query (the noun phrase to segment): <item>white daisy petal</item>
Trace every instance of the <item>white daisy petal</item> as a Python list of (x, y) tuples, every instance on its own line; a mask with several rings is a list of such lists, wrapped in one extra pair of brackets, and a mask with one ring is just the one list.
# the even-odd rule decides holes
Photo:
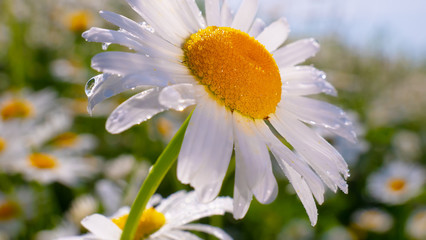
[[(313, 99), (302, 97), (292, 96), (288, 96), (285, 101), (283, 101), (278, 105), (282, 108), (296, 115), (298, 119), (307, 123), (314, 125), (321, 126), (342, 137), (354, 143), (356, 142), (356, 134), (354, 129), (350, 120), (343, 110), (331, 104)], [(335, 149), (331, 146), (329, 146), (329, 149)], [(343, 158), (340, 158), (342, 163), (344, 162)]]
[(159, 102), (164, 106), (180, 111), (184, 110), (188, 106), (196, 104), (196, 95), (194, 85), (190, 84), (174, 84), (176, 85), (171, 85), (162, 89), (159, 98)]
[(259, 131), (263, 136), (264, 140), (267, 144), (271, 152), (273, 153), (278, 164), (283, 172), (286, 167), (285, 163), (292, 168), (305, 179), (318, 202), (320, 205), (324, 200), (324, 194), (325, 190), (321, 180), (309, 167), (304, 161), (303, 159), (299, 158), (289, 149), (280, 141), (274, 135), (266, 124), (263, 120), (256, 120), (256, 126)]
[(182, 54), (182, 50), (161, 38), (153, 33), (151, 28), (147, 25), (142, 25), (133, 21), (133, 20), (127, 18), (121, 15), (112, 12), (106, 11), (100, 11), (100, 15), (106, 20), (132, 35), (139, 38), (144, 44), (151, 46), (157, 46), (156, 50), (162, 50), (169, 53), (174, 53), (175, 56), (179, 56)]
[(174, 208), (180, 201), (186, 197), (187, 193), (183, 190), (176, 192), (169, 196), (169, 197), (162, 199), (160, 203), (156, 208), (157, 211), (162, 212), (168, 212), (169, 210)]
[(256, 18), (248, 33), (251, 36), (256, 38), (260, 33), (264, 31), (266, 25), (264, 21), (262, 19), (258, 18)]
[(282, 18), (274, 22), (265, 28), (256, 38), (260, 43), (264, 45), (267, 50), (271, 52), (275, 51), (287, 38), (290, 30), (288, 23), (285, 18)]
[[(347, 192), (347, 184), (341, 177), (339, 173), (345, 174), (347, 177), (347, 167), (341, 166), (341, 164), (336, 165), (337, 159), (342, 157), (334, 150), (331, 152), (327, 142), (302, 123), (297, 120), (294, 116), (289, 113), (285, 113), (281, 111), (278, 118), (275, 114), (272, 118), (271, 116), (270, 121), (274, 127), (296, 150), (313, 168), (330, 188), (335, 192), (337, 185), (342, 191)], [(305, 136), (300, 139), (300, 135)]]
[(128, 47), (129, 48), (134, 49), (137, 51), (146, 51), (142, 45), (138, 42), (136, 38), (129, 34), (125, 32), (122, 32), (105, 29), (93, 27), (87, 31), (82, 34), (82, 37), (86, 39), (86, 41), (92, 42), (113, 43)]
[(81, 224), (87, 229), (95, 235), (100, 238), (106, 240), (115, 240), (120, 238), (122, 231), (121, 229), (110, 220), (104, 216), (99, 214), (94, 214), (90, 216), (89, 216), (82, 220)]
[(173, 81), (169, 75), (161, 71), (153, 71), (150, 69), (148, 69), (142, 73), (138, 73), (127, 75), (124, 77), (120, 77), (116, 75), (106, 74), (101, 74), (92, 78), (93, 82), (88, 82), (91, 86), (89, 91), (86, 86), (86, 93), (88, 97), (88, 110), (91, 115), (93, 109), (97, 104), (106, 99), (128, 90), (138, 87), (143, 86), (155, 86), (162, 87), (166, 86)]
[(314, 39), (302, 39), (287, 45), (275, 51), (273, 56), (279, 68), (283, 68), (296, 65), (303, 62), (307, 59), (315, 55), (319, 50), (319, 46), (318, 42)]
[[(161, 239), (168, 240), (183, 240), (181, 239), (190, 240), (203, 240), (196, 235), (189, 232), (177, 230), (173, 230), (171, 231), (170, 231), (161, 235)], [(156, 235), (152, 236), (155, 237), (155, 236)]]
[(210, 26), (221, 26), (220, 1), (218, 0), (206, 0), (205, 2), (205, 6), (207, 25)]
[(192, 184), (200, 197), (201, 202), (208, 202), (214, 199), (218, 195), (224, 178), (226, 174), (232, 153), (233, 145), (232, 122), (232, 114), (215, 102), (216, 106), (216, 110), (214, 110), (216, 119), (215, 125), (211, 126), (212, 130), (216, 135), (213, 144), (214, 148), (211, 147), (213, 151), (209, 154), (215, 155), (215, 159), (213, 161), (207, 159), (203, 161), (203, 164), (198, 171), (197, 175), (193, 177)]
[(317, 215), (318, 217), (317, 208), (315, 202), (310, 189), (303, 177), (285, 163), (284, 162), (285, 167), (284, 169), (285, 173), (295, 190), (298, 196), (306, 210), (308, 214), (312, 226), (315, 226), (317, 221)]
[[(184, 181), (180, 178), (188, 174), (190, 183), (200, 195), (202, 202), (210, 201), (217, 195), (229, 164), (232, 152), (233, 141), (232, 130), (232, 115), (215, 101), (207, 98), (202, 100), (210, 113), (194, 120), (204, 122), (200, 124), (193, 122), (193, 126), (200, 126), (205, 128), (202, 133), (198, 132), (192, 133), (191, 132), (198, 129), (191, 129), (192, 118), (185, 135), (184, 140), (178, 162), (178, 177), (183, 183)], [(180, 172), (185, 168), (183, 164), (187, 164), (191, 162), (191, 173)], [(193, 133), (196, 137), (192, 138)], [(194, 166), (194, 162), (198, 163)]]
[(233, 113), (234, 119), (234, 131), (235, 145), (238, 146), (241, 151), (242, 159), (244, 163), (240, 166), (246, 174), (246, 180), (248, 185), (251, 189), (255, 187), (257, 183), (263, 179), (268, 169), (267, 168), (268, 166), (267, 161), (270, 161), (270, 157), (267, 149), (265, 144), (258, 137), (256, 129), (251, 128), (250, 123), (252, 120), (236, 112)]
[(334, 96), (337, 96), (337, 92), (333, 86), (326, 80), (326, 76), (324, 72), (318, 70), (313, 67), (309, 66), (296, 66), (298, 67), (293, 67), (281, 69), (281, 75), (283, 82), (283, 86), (282, 90), (283, 94), (288, 95), (302, 96), (323, 93)]
[(233, 16), (230, 9), (228, 4), (228, 0), (224, 0), (221, 9), (221, 26), (230, 27), (232, 23), (233, 19)]
[[(219, 197), (210, 202), (206, 203), (200, 203), (194, 192), (189, 192), (191, 193), (187, 193), (184, 199), (178, 203), (174, 205), (174, 208), (170, 208), (167, 212), (164, 213), (169, 222), (164, 228), (169, 229), (189, 223), (196, 220), (210, 216), (217, 215), (222, 215), (228, 212), (232, 212), (233, 208), (233, 203), (232, 198), (226, 197)], [(185, 209), (185, 211), (181, 210)]]
[(198, 24), (200, 27), (201, 28), (205, 28), (207, 25), (203, 16), (202, 17), (202, 13), (198, 7), (195, 0), (185, 0), (185, 4), (186, 3), (188, 7), (191, 12), (194, 19)]
[(107, 120), (106, 125), (106, 129), (110, 132), (114, 134), (119, 133), (129, 128), (134, 125), (138, 124), (150, 118), (156, 114), (163, 111), (167, 109), (167, 108), (160, 104), (158, 99), (161, 89), (159, 88), (153, 88), (146, 91), (137, 94), (133, 96), (124, 102), (113, 111)]
[(187, 224), (180, 227), (179, 228), (184, 230), (199, 231), (207, 233), (214, 236), (219, 239), (224, 240), (232, 240), (232, 239), (226, 232), (221, 229), (220, 228), (204, 224)]
[(211, 112), (207, 107), (207, 103), (204, 101), (199, 101), (197, 105), (194, 110), (187, 128), (179, 155), (177, 165), (177, 176), (180, 181), (185, 184), (188, 184), (196, 172), (192, 169), (198, 169), (200, 165), (199, 159), (194, 161), (191, 157), (195, 155), (200, 157), (203, 153), (192, 151), (192, 145), (197, 147), (194, 149), (200, 150), (198, 146), (205, 143), (198, 140), (199, 136), (205, 135), (211, 121)]
[(198, 8), (194, 0), (184, 0), (183, 2), (180, 0), (175, 0), (175, 7), (177, 8), (176, 11), (180, 12), (180, 17), (181, 15), (182, 20), (189, 29), (191, 33), (198, 31), (201, 28), (205, 28), (206, 26), (205, 21), (200, 10)]
[(246, 178), (246, 173), (243, 168), (244, 164), (245, 164), (241, 152), (237, 143), (238, 140), (236, 138), (235, 151), (235, 176), (234, 191), (233, 195), (234, 199), (233, 204), (233, 216), (235, 219), (239, 219), (243, 218), (246, 214), (252, 200), (253, 195), (247, 183)]
[(243, 0), (233, 20), (231, 27), (237, 29), (247, 33), (252, 23), (257, 11), (258, 7), (258, 1), (260, 0)]
[(137, 53), (119, 52), (110, 51), (108, 52), (103, 52), (96, 55), (92, 58), (92, 68), (96, 70), (101, 72), (122, 75), (131, 74), (139, 72), (142, 70), (146, 70), (148, 69), (154, 71), (160, 70), (173, 72), (175, 74), (187, 74), (190, 72), (186, 68), (177, 62), (168, 61), (164, 59), (153, 58), (142, 55)]
[(186, 25), (184, 19), (183, 13), (179, 10), (178, 1), (166, 1), (134, 0), (127, 0), (128, 4), (151, 26), (152, 26), (157, 33), (165, 39), (170, 42), (176, 46), (180, 46), (184, 39), (191, 35), (191, 27)]
[(275, 200), (277, 196), (278, 192), (278, 187), (277, 182), (273, 174), (272, 170), (272, 166), (270, 162), (266, 160), (267, 166), (267, 170), (264, 177), (258, 183), (253, 189), (253, 193), (258, 201), (263, 204), (268, 204)]

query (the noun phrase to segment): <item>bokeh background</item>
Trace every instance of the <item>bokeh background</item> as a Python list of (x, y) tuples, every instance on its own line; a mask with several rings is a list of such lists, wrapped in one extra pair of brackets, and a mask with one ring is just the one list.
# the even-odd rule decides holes
[[(138, 90), (114, 97), (96, 107), (91, 117), (86, 110), (85, 83), (97, 73), (89, 67), (91, 57), (104, 50), (127, 50), (119, 46), (88, 43), (80, 36), (82, 32), (93, 26), (113, 28), (97, 14), (100, 9), (117, 12), (134, 19), (138, 17), (123, 0), (0, 0), (0, 239), (53, 239), (58, 236), (76, 235), (85, 231), (79, 224), (83, 217), (98, 212), (108, 215), (114, 212), (119, 206), (131, 204), (138, 189), (148, 170), (188, 114), (188, 111), (163, 113), (119, 135), (110, 135), (104, 128), (106, 117), (118, 104)], [(301, 38), (315, 37), (321, 45), (321, 52), (307, 62), (326, 72), (328, 80), (338, 89), (338, 98), (319, 96), (345, 109), (351, 116), (357, 129), (359, 141), (355, 146), (325, 132), (321, 132), (342, 154), (350, 165), (349, 194), (327, 192), (324, 205), (319, 206), (319, 221), (315, 227), (311, 227), (302, 205), (282, 173), (276, 172), (280, 187), (277, 199), (269, 205), (262, 205), (254, 201), (246, 217), (236, 222), (229, 213), (223, 217), (213, 217), (202, 221), (222, 228), (237, 239), (426, 239), (426, 191), (424, 186), (426, 157), (426, 32), (422, 23), (426, 22), (426, 4), (420, 0), (371, 1), (363, 0), (261, 0), (258, 15), (268, 23), (279, 17), (286, 17), (292, 29), (288, 43)], [(174, 165), (157, 192), (165, 196), (181, 189), (191, 189), (177, 181)], [(232, 195), (233, 187), (232, 165), (220, 195)], [(41, 158), (47, 154), (54, 157), (52, 162)], [(31, 164), (25, 164), (30, 155), (34, 158)], [(240, 1), (229, 1), (235, 8)], [(53, 173), (40, 174), (40, 169)]]

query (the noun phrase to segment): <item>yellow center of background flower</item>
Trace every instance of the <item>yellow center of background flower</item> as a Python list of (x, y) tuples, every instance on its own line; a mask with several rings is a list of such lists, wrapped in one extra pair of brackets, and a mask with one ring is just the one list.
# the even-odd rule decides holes
[(0, 153), (2, 153), (5, 149), (7, 145), (6, 146), (6, 141), (2, 138), (0, 136)]
[(13, 219), (19, 215), (20, 211), (19, 205), (16, 203), (12, 201), (7, 201), (1, 204), (0, 205), (0, 221), (7, 221)]
[(78, 138), (78, 135), (74, 133), (70, 132), (66, 132), (57, 136), (53, 139), (52, 144), (58, 147), (69, 147), (73, 146), (76, 142)]
[[(151, 208), (144, 210), (144, 211), (141, 218), (140, 218), (134, 239), (137, 240), (143, 239), (147, 237), (158, 230), (165, 224), (166, 220), (164, 215), (153, 208)], [(128, 214), (127, 214), (120, 217), (112, 219), (113, 222), (121, 229), (123, 229), (128, 217)]]
[(19, 99), (13, 99), (6, 103), (2, 108), (0, 113), (3, 120), (9, 120), (15, 118), (27, 118), (31, 116), (33, 112), (32, 104), (25, 100)]
[(29, 155), (28, 159), (29, 159), (31, 165), (37, 168), (42, 169), (52, 169), (56, 167), (57, 165), (57, 160), (52, 156), (47, 154), (41, 153), (34, 153), (30, 155)]
[(92, 20), (92, 16), (90, 13), (90, 12), (83, 10), (78, 10), (80, 11), (75, 11), (68, 15), (68, 26), (71, 31), (76, 32), (81, 32), (87, 30), (88, 26), (91, 24)]
[(210, 26), (191, 35), (184, 45), (183, 48), (185, 56), (184, 62), (192, 72), (200, 83), (206, 86), (213, 94), (218, 99), (233, 111), (235, 110), (247, 116), (257, 119), (262, 119), (275, 112), (277, 105), (281, 99), (281, 79), (279, 70), (272, 56), (265, 48), (265, 47), (252, 37), (242, 31), (227, 27), (220, 27)]
[(396, 191), (400, 191), (404, 189), (406, 182), (404, 179), (398, 178), (393, 178), (395, 179), (391, 179), (388, 184), (391, 190)]

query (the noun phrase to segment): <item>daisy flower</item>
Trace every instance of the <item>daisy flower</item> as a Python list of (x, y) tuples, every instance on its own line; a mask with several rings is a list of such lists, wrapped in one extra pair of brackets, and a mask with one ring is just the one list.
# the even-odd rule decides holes
[(414, 211), (410, 216), (407, 222), (406, 227), (406, 231), (411, 238), (420, 240), (421, 239), (426, 239), (426, 207), (422, 207)]
[(387, 231), (391, 228), (393, 224), (393, 220), (392, 216), (388, 213), (380, 209), (374, 208), (370, 209), (362, 209), (355, 212), (352, 216), (352, 221), (355, 226), (360, 229), (379, 233), (383, 233)]
[(367, 187), (369, 194), (377, 200), (384, 203), (393, 205), (396, 204), (401, 204), (418, 195), (421, 191), (425, 180), (424, 173), (424, 169), (421, 167), (413, 164), (402, 162), (393, 162), (383, 167), (377, 172), (372, 174), (367, 180)]
[(15, 122), (20, 122), (23, 124), (29, 124), (40, 119), (44, 116), (46, 112), (53, 108), (55, 105), (55, 92), (46, 89), (41, 91), (36, 92), (32, 92), (26, 89), (17, 92), (9, 92), (0, 97), (0, 121), (4, 124)]
[(49, 89), (33, 92), (25, 89), (18, 92), (9, 92), (0, 97), (0, 125), (3, 125), (3, 129), (15, 129), (17, 134), (21, 134), (23, 139), (25, 137), (26, 144), (33, 147), (37, 147), (43, 144), (48, 140), (60, 132), (70, 127), (72, 123), (72, 120), (68, 110), (57, 105), (58, 100), (55, 93)]
[(7, 127), (1, 124), (0, 125), (0, 169), (5, 171), (9, 171), (13, 159), (22, 154), (25, 154), (29, 149), (25, 142), (25, 139), (20, 132), (19, 126), (16, 125)]
[(7, 194), (0, 192), (0, 232), (6, 233), (7, 239), (12, 238), (24, 227), (23, 221), (26, 219), (30, 219), (33, 215), (34, 209), (33, 210), (34, 197), (33, 193), (30, 189), (21, 187), (16, 189), (16, 191), (12, 194)]
[(48, 184), (56, 181), (69, 186), (76, 185), (81, 178), (92, 176), (96, 171), (96, 167), (86, 158), (75, 156), (69, 156), (66, 154), (59, 152), (31, 152), (33, 153), (28, 153), (19, 158), (15, 159), (11, 167), (14, 172), (23, 174), (24, 178), (30, 181), (33, 180), (43, 184)]
[[(347, 165), (341, 156), (332, 146), (305, 123), (326, 128), (336, 134), (355, 141), (355, 135), (350, 122), (342, 110), (328, 103), (305, 97), (309, 95), (322, 93), (336, 95), (335, 89), (326, 81), (324, 73), (311, 66), (296, 66), (319, 51), (319, 45), (314, 39), (303, 39), (279, 48), (288, 37), (289, 27), (285, 19), (279, 19), (268, 26), (260, 19), (254, 19), (259, 5), (257, 0), (244, 0), (234, 15), (225, 0), (222, 5), (220, 0), (205, 1), (205, 19), (193, 0), (178, 1), (174, 0), (153, 1), (143, 0), (128, 0), (129, 5), (145, 20), (141, 24), (115, 13), (101, 10), (100, 15), (108, 21), (119, 27), (119, 31), (97, 28), (92, 28), (82, 34), (86, 41), (119, 44), (130, 48), (134, 52), (105, 52), (92, 57), (92, 68), (103, 73), (89, 80), (86, 85), (86, 93), (89, 99), (88, 109), (91, 113), (95, 105), (107, 98), (127, 90), (142, 86), (151, 86), (151, 88), (134, 95), (115, 109), (106, 121), (106, 129), (112, 133), (119, 133), (150, 118), (158, 113), (169, 109), (182, 110), (188, 106), (196, 104), (192, 117), (186, 130), (177, 165), (177, 175), (180, 181), (193, 186), (202, 202), (209, 202), (218, 195), (234, 149), (236, 162), (234, 197), (234, 217), (240, 219), (246, 214), (253, 196), (260, 202), (265, 204), (274, 200), (277, 194), (277, 183), (272, 171), (269, 149), (293, 185), (308, 213), (312, 224), (316, 224), (317, 212), (314, 197), (322, 204), (324, 189), (323, 182), (335, 192), (339, 188), (347, 193), (347, 185), (345, 179), (348, 175)], [(295, 151), (290, 150), (280, 140), (283, 136)]]
[(86, 153), (92, 150), (96, 147), (97, 141), (96, 136), (89, 134), (79, 134), (70, 131), (66, 131), (59, 134), (54, 137), (50, 141), (50, 145), (55, 149), (59, 149), (62, 151), (72, 153)]
[(347, 228), (342, 226), (337, 226), (328, 230), (322, 235), (321, 240), (356, 240), (357, 238), (354, 233)]
[[(160, 239), (199, 239), (197, 236), (187, 231), (199, 231), (211, 234), (220, 239), (231, 239), (231, 237), (219, 228), (203, 224), (193, 224), (189, 222), (213, 215), (222, 215), (228, 212), (232, 212), (232, 199), (228, 197), (219, 197), (208, 203), (201, 203), (197, 201), (196, 193), (192, 192), (179, 191), (171, 195), (165, 199), (158, 198), (158, 195), (154, 195), (144, 212), (139, 222), (135, 239), (147, 239), (151, 240)], [(79, 237), (67, 238), (63, 238), (63, 240), (72, 239), (76, 240), (81, 239), (112, 240), (119, 240), (130, 209), (127, 207), (122, 208), (110, 218), (97, 214), (86, 217), (81, 223), (91, 233)], [(157, 205), (154, 209), (153, 205)]]

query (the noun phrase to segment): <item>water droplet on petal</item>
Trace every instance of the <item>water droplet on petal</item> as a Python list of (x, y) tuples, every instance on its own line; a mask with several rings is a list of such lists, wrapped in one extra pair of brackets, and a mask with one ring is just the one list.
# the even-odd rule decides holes
[(93, 77), (87, 81), (87, 82), (85, 86), (85, 92), (88, 97), (89, 97), (93, 94), (93, 90), (94, 88), (97, 84), (99, 80), (99, 75), (94, 77)]
[(102, 48), (103, 50), (107, 50), (109, 46), (111, 43), (102, 43)]

